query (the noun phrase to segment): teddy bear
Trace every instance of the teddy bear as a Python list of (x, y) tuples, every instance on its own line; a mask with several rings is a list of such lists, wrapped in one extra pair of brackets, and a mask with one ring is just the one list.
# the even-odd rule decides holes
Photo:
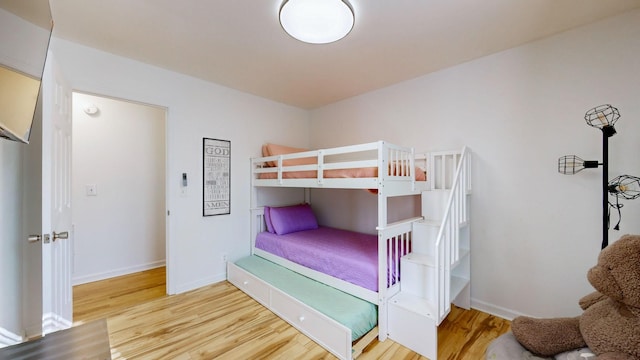
[(583, 311), (581, 315), (574, 317), (539, 319), (523, 316), (516, 317), (512, 322), (512, 332), (519, 343), (532, 353), (544, 356), (552, 356), (563, 352), (588, 346), (599, 360), (640, 360), (640, 235), (625, 235), (601, 251), (596, 265), (588, 271), (587, 278), (596, 291), (580, 299), (579, 304)]

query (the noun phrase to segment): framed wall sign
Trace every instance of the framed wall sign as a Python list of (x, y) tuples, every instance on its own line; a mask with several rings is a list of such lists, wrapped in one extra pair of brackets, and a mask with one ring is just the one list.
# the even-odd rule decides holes
[(230, 141), (207, 138), (203, 138), (203, 216), (221, 215), (230, 214), (230, 158), (231, 154)]

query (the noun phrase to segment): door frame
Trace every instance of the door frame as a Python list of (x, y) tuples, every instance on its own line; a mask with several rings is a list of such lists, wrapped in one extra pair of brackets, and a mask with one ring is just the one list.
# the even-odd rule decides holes
[[(169, 212), (170, 206), (169, 175), (170, 171), (169, 166), (169, 107), (115, 96), (111, 96), (89, 91), (79, 89), (71, 87), (71, 94), (75, 93), (98, 97), (145, 106), (151, 107), (163, 110), (164, 114), (163, 124), (165, 132), (164, 139), (164, 163), (165, 167), (164, 182), (164, 193), (165, 207), (164, 211), (165, 217), (165, 266), (166, 270), (165, 281), (166, 284), (165, 289), (166, 294), (170, 294), (171, 267), (169, 266), (170, 252), (170, 219)], [(71, 106), (73, 110), (77, 105), (72, 102)], [(72, 117), (72, 124), (74, 120)]]

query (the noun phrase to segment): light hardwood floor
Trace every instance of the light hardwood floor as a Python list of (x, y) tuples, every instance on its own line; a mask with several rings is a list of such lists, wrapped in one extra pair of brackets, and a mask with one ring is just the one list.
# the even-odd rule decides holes
[[(80, 323), (100, 318), (107, 318), (113, 359), (336, 359), (332, 355), (245, 294), (226, 281), (177, 295), (165, 296), (164, 267), (140, 273), (74, 287), (74, 321)], [(439, 345), (438, 358), (442, 360), (467, 359), (483, 359), (487, 345), (495, 338), (509, 329), (509, 321), (477, 311), (453, 308), (447, 319), (439, 326)], [(382, 342), (374, 340), (358, 359), (427, 359), (390, 340)]]

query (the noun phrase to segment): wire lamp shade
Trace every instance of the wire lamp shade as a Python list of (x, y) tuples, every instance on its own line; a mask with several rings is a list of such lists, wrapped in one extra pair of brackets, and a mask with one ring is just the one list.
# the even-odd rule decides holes
[(589, 126), (595, 127), (601, 129), (608, 138), (616, 133), (614, 126), (615, 122), (621, 117), (618, 109), (608, 104), (604, 104), (593, 108), (587, 111), (585, 115), (585, 120)]
[(608, 182), (608, 187), (609, 193), (616, 196), (631, 200), (640, 197), (640, 178), (635, 176), (627, 175), (620, 175)]
[(568, 175), (572, 175), (577, 173), (587, 168), (597, 168), (599, 164), (598, 161), (592, 160), (584, 160), (575, 155), (566, 155), (558, 159), (558, 172), (562, 174)]
[[(611, 180), (608, 184), (608, 190), (609, 194), (614, 195), (616, 199), (615, 204), (609, 202), (610, 209), (615, 209), (618, 213), (618, 221), (614, 227), (615, 230), (619, 230), (619, 227), (621, 219), (621, 209), (624, 205), (619, 202), (619, 198), (630, 199), (635, 199), (640, 197), (640, 178), (628, 175), (621, 175)], [(606, 216), (610, 216), (609, 212)]]

